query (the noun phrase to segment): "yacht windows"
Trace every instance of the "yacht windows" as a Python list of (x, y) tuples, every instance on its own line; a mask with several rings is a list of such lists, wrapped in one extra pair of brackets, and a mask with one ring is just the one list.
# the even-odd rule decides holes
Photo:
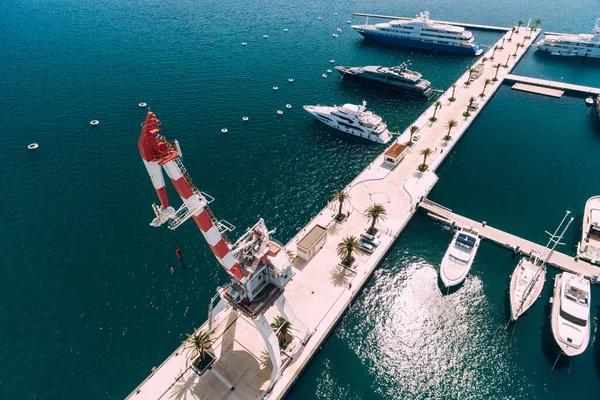
[(569, 322), (579, 326), (584, 327), (587, 325), (587, 321), (571, 315), (565, 312), (564, 312), (561, 307), (560, 312), (560, 316)]

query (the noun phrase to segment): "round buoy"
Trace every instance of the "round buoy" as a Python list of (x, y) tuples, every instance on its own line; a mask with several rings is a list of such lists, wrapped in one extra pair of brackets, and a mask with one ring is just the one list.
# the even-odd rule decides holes
[(249, 119), (249, 118), (245, 116), (241, 119), (244, 121), (248, 121)]
[(228, 129), (226, 128), (224, 128), (222, 129), (221, 130), (222, 133), (227, 133), (228, 131)]
[(273, 88), (274, 91), (277, 91), (278, 89), (277, 85), (276, 87), (275, 85)]
[(334, 37), (336, 38), (339, 36), (335, 33), (331, 35)]
[(333, 70), (329, 69), (328, 68), (327, 73), (332, 73), (332, 71)]
[(335, 12), (332, 14), (337, 15), (338, 15), (338, 12)]
[(89, 123), (92, 125), (98, 125), (99, 123), (99, 121), (97, 120), (93, 120)]
[(335, 60), (331, 59), (330, 62), (330, 63), (334, 64), (332, 63), (335, 63)]
[(144, 102), (142, 102), (138, 104), (140, 108), (144, 108), (148, 105)]
[(263, 38), (268, 38), (268, 35), (265, 34), (264, 36), (263, 34)]
[(241, 44), (244, 46), (248, 45), (247, 44), (247, 42), (242, 42)]
[(323, 79), (324, 78), (327, 78), (327, 75), (326, 74), (322, 74)]
[(335, 29), (338, 31), (336, 32), (342, 32), (342, 29), (340, 28)]
[(295, 81), (294, 80), (293, 78), (289, 78), (288, 81), (289, 82), (291, 83)]
[(284, 114), (283, 113), (283, 111), (281, 110), (277, 110), (277, 114), (280, 115)]
[(322, 20), (324, 18), (320, 16), (319, 15), (318, 20)]
[(26, 147), (30, 150), (34, 150), (38, 148), (40, 146), (36, 143), (31, 143), (33, 144), (30, 144)]
[(286, 108), (291, 109), (292, 107), (292, 105), (290, 104), (286, 104)]
[(345, 21), (349, 24), (350, 24), (353, 22), (350, 20)]
[(284, 28), (283, 31), (286, 32), (288, 31), (288, 28)]

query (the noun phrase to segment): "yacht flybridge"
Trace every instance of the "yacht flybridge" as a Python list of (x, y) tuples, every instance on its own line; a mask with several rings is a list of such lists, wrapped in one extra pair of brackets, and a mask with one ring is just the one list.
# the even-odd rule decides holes
[(595, 58), (600, 58), (600, 18), (597, 18), (592, 34), (548, 34), (536, 44), (538, 50), (549, 52), (553, 55), (566, 56), (577, 56)]
[(480, 46), (474, 43), (474, 35), (462, 27), (440, 23), (429, 19), (429, 12), (424, 11), (412, 19), (403, 19), (372, 25), (368, 25), (368, 17), (365, 25), (357, 25), (351, 26), (366, 39), (402, 46), (473, 55), (480, 55), (483, 51)]
[(369, 111), (366, 111), (366, 103), (364, 100), (362, 105), (346, 104), (342, 106), (323, 106), (319, 105), (311, 106), (304, 106), (304, 109), (312, 115), (318, 120), (339, 131), (356, 136), (384, 144), (390, 141), (391, 135), (381, 117)]
[(574, 356), (583, 353), (587, 347), (590, 336), (590, 282), (581, 276), (576, 275), (566, 272), (556, 276), (555, 280), (551, 319), (552, 331), (555, 339), (558, 345), (564, 354), (568, 356)]
[(577, 253), (579, 257), (594, 264), (600, 264), (600, 196), (593, 196), (586, 202), (584, 215), (583, 218), (583, 227), (581, 240), (578, 244)]
[(440, 276), (443, 283), (447, 288), (460, 284), (466, 277), (472, 265), (481, 240), (477, 231), (470, 229), (464, 228), (457, 231), (451, 242), (449, 247), (445, 254), (440, 267)]

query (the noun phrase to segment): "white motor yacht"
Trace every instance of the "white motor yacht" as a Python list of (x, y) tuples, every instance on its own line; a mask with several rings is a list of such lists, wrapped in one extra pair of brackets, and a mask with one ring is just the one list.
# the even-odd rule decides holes
[(568, 56), (577, 56), (595, 58), (600, 58), (600, 18), (598, 18), (593, 30), (593, 34), (548, 34), (536, 44), (538, 50), (549, 52), (553, 55)]
[(555, 280), (551, 320), (552, 324), (552, 331), (555, 339), (564, 354), (568, 356), (574, 356), (583, 353), (587, 347), (590, 336), (590, 282), (582, 277), (566, 272), (556, 276)]
[(304, 109), (311, 114), (318, 120), (342, 132), (384, 144), (390, 141), (391, 135), (387, 128), (386, 124), (382, 122), (382, 118), (371, 112), (366, 110), (366, 103), (364, 100), (362, 105), (346, 104), (342, 106), (324, 106), (320, 105), (310, 106), (304, 106)]
[(586, 202), (583, 220), (583, 227), (581, 240), (578, 244), (577, 252), (579, 257), (594, 264), (600, 264), (600, 196), (593, 196)]
[(440, 267), (440, 276), (443, 283), (448, 288), (459, 284), (465, 279), (472, 265), (480, 243), (480, 238), (477, 231), (463, 228), (457, 231), (452, 240), (448, 249), (445, 254)]

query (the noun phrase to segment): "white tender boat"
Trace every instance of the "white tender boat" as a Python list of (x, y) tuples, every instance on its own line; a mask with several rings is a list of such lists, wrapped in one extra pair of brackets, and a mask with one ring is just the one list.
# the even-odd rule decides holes
[(311, 114), (318, 120), (339, 131), (356, 136), (384, 144), (390, 141), (391, 135), (387, 128), (386, 124), (382, 122), (382, 118), (371, 112), (366, 110), (366, 103), (364, 100), (362, 105), (346, 104), (342, 106), (323, 106), (319, 105), (311, 106), (304, 106), (304, 109)]
[(593, 34), (551, 34), (547, 35), (536, 44), (538, 50), (549, 52), (553, 55), (568, 56), (576, 56), (596, 58), (600, 58), (600, 18), (598, 18), (594, 27)]
[(551, 320), (552, 324), (552, 331), (555, 339), (564, 354), (568, 356), (575, 356), (584, 352), (589, 342), (590, 334), (590, 282), (582, 277), (566, 272), (556, 276), (555, 281)]
[(534, 257), (533, 261), (522, 258), (511, 276), (509, 296), (511, 308), (511, 320), (515, 321), (530, 308), (540, 295), (544, 285), (546, 277), (546, 264), (549, 260), (572, 222), (573, 218), (571, 217), (559, 235), (557, 234), (571, 213), (567, 211), (560, 224), (552, 235), (548, 232), (550, 238), (543, 254), (538, 256)]
[(577, 252), (579, 257), (594, 264), (600, 264), (600, 196), (593, 196), (586, 202), (583, 220), (583, 227), (581, 240), (578, 244)]
[(477, 231), (463, 228), (457, 231), (452, 240), (448, 249), (445, 254), (440, 267), (440, 276), (443, 283), (447, 288), (457, 285), (465, 279), (472, 265), (480, 243), (480, 238)]

